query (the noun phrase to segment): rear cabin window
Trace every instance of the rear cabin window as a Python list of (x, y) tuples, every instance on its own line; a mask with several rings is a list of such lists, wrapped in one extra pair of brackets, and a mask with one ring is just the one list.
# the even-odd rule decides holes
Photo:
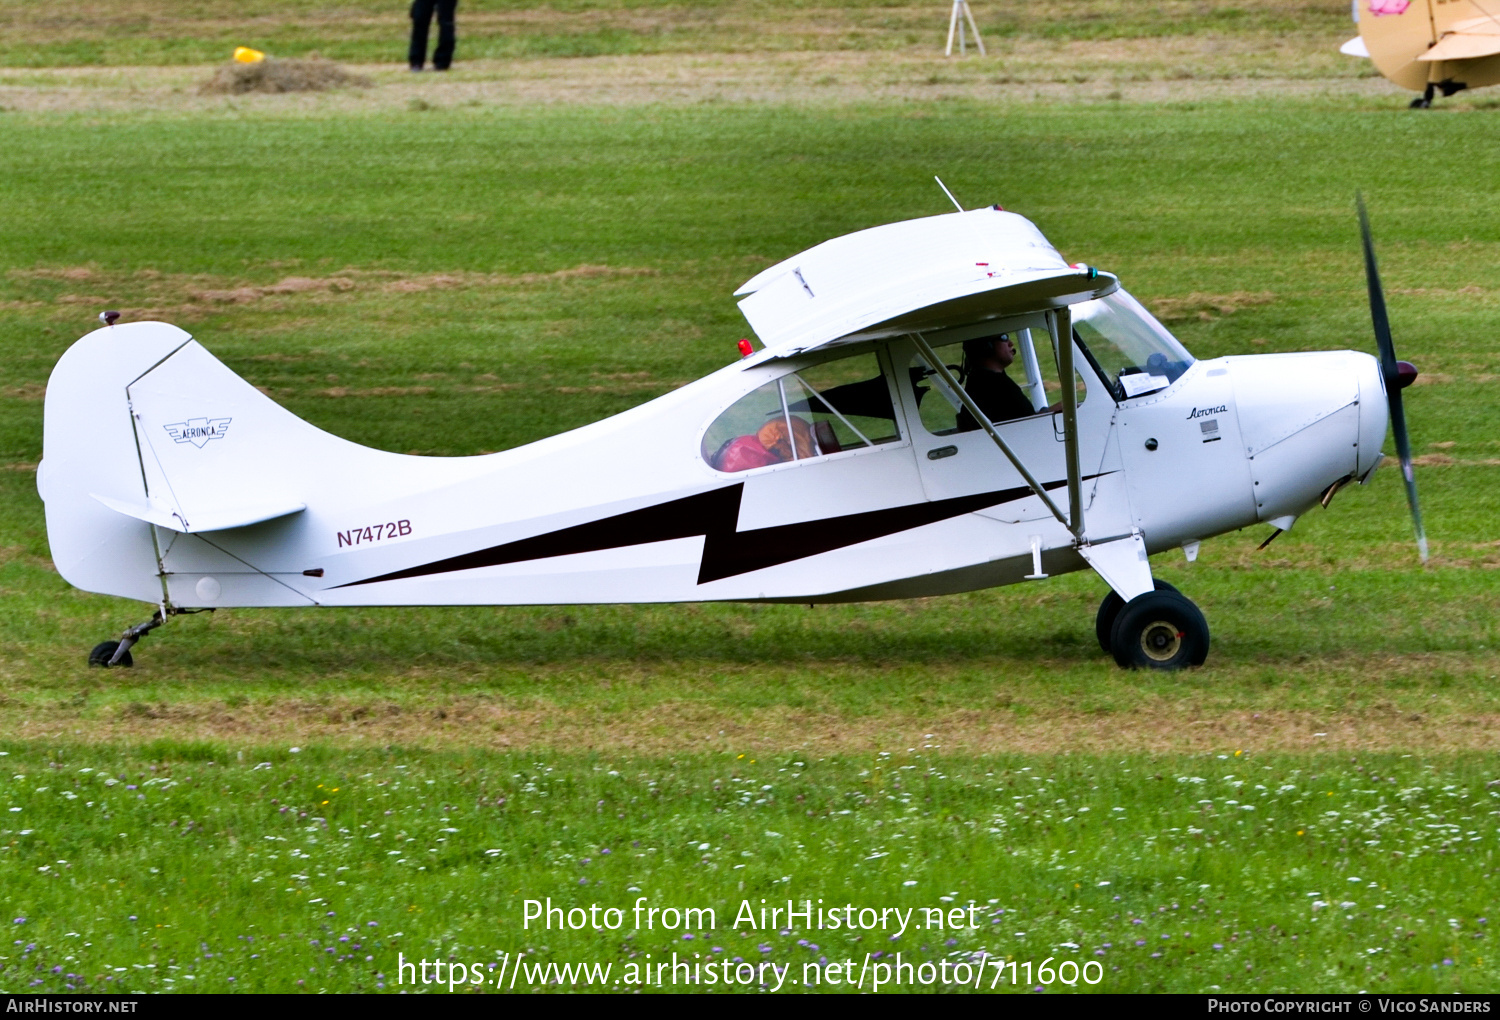
[(804, 460), (898, 441), (900, 436), (891, 385), (874, 351), (822, 363), (784, 376), (754, 390), (717, 417), (704, 436), (702, 451), (705, 460), (717, 470), (732, 473), (797, 460)]

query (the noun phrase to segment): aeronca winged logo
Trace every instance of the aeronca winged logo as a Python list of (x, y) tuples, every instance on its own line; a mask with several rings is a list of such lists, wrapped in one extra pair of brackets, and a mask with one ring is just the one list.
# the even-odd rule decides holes
[(165, 425), (164, 428), (175, 443), (191, 443), (201, 449), (210, 440), (221, 439), (226, 435), (232, 419), (199, 417), (178, 423)]

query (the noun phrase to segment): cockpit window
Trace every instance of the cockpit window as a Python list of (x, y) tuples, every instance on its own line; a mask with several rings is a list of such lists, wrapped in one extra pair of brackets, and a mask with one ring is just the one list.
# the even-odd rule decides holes
[[(994, 423), (1043, 414), (1060, 407), (1061, 387), (1055, 354), (1047, 332), (1024, 328), (962, 341), (934, 342), (934, 352)], [(937, 371), (920, 353), (912, 356), (910, 372), (921, 423), (935, 436), (975, 430), (979, 427), (957, 396), (941, 383)], [(1014, 361), (1001, 372), (988, 371), (983, 361), (985, 348), (1002, 339), (1011, 339)], [(1083, 377), (1074, 369), (1076, 403), (1082, 404), (1087, 396)]]
[(704, 436), (702, 451), (705, 460), (716, 470), (738, 472), (788, 461), (809, 459), (848, 450), (894, 442), (900, 438), (890, 384), (875, 353), (869, 352), (812, 366), (765, 384), (740, 399), (715, 420)]
[(1185, 372), (1195, 361), (1182, 345), (1139, 303), (1123, 291), (1117, 291), (1107, 297), (1074, 305), (1072, 311), (1075, 336), (1119, 401), (1165, 388)]

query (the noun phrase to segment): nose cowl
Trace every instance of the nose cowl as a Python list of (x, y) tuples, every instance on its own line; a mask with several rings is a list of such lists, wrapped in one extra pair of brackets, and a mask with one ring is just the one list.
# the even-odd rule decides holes
[[(1383, 377), (1377, 360), (1369, 355), (1358, 355), (1362, 360), (1358, 366), (1360, 400), (1358, 462), (1354, 474), (1362, 483), (1367, 481), (1379, 465), (1383, 455), (1381, 449), (1387, 433), (1389, 421), (1389, 406)], [(1414, 381), (1417, 374), (1415, 367), (1402, 361), (1398, 366), (1398, 381), (1407, 377), (1401, 366), (1412, 369), (1408, 380)], [(1410, 385), (1410, 381), (1403, 381), (1400, 386)]]
[[(1377, 461), (1385, 424), (1385, 402), (1376, 359), (1356, 352), (1337, 351), (1230, 358), (1230, 365), (1245, 451), (1251, 471), (1257, 516), (1261, 521), (1297, 516), (1312, 506), (1330, 485), (1368, 470)], [(1367, 383), (1375, 385), (1374, 400), (1367, 395)], [(1372, 447), (1366, 452), (1367, 435), (1373, 435)]]

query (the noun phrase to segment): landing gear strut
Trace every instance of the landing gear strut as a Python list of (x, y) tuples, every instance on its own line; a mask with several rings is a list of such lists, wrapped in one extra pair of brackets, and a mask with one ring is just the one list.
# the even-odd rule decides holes
[(1126, 603), (1112, 592), (1101, 606), (1096, 624), (1101, 645), (1105, 645), (1104, 630), (1107, 625), (1109, 637), (1106, 648), (1122, 668), (1171, 671), (1204, 664), (1209, 649), (1210, 635), (1206, 621), (1196, 605), (1165, 582), (1156, 581), (1156, 590), (1140, 595)]
[(1449, 80), (1427, 84), (1422, 96), (1410, 102), (1410, 109), (1430, 109), (1436, 92), (1440, 90), (1445, 99), (1468, 87), (1466, 83)]
[(133, 658), (130, 653), (131, 647), (152, 630), (162, 625), (166, 621), (162, 611), (158, 609), (150, 620), (126, 629), (119, 640), (102, 642), (89, 651), (88, 662), (89, 667), (133, 667)]

